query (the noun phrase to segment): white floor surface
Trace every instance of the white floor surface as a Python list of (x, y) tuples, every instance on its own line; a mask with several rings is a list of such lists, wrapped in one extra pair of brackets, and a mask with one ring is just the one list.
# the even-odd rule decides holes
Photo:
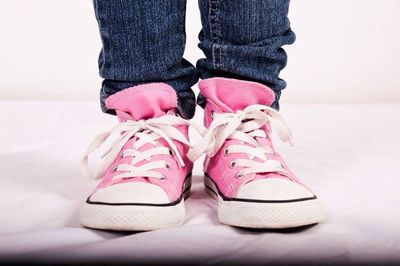
[[(109, 128), (116, 123), (115, 117), (101, 114), (97, 103), (90, 102), (20, 101), (2, 101), (0, 105), (0, 170), (0, 260), (23, 259), (35, 262), (47, 261), (66, 262), (99, 261), (130, 261), (155, 262), (161, 260), (188, 263), (195, 261), (207, 263), (272, 262), (338, 262), (357, 263), (400, 262), (400, 105), (288, 105), (282, 107), (282, 112), (294, 135), (295, 148), (280, 143), (276, 137), (278, 149), (300, 178), (319, 195), (325, 206), (329, 218), (322, 224), (297, 230), (269, 231), (244, 230), (220, 224), (217, 219), (215, 202), (205, 193), (202, 181), (201, 159), (196, 163), (191, 198), (186, 202), (187, 220), (182, 227), (150, 232), (129, 233), (100, 231), (83, 228), (79, 225), (78, 214), (80, 205), (97, 182), (81, 176), (79, 165), (80, 156), (91, 139), (98, 133)], [(199, 109), (194, 120), (201, 121), (201, 110)]]

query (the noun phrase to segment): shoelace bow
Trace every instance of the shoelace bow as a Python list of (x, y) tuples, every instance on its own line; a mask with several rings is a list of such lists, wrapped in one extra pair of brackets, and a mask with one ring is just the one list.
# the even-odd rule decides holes
[[(129, 164), (120, 164), (114, 170), (122, 173), (113, 177), (113, 179), (120, 178), (143, 177), (142, 176), (160, 179), (164, 178), (162, 174), (153, 170), (169, 166), (165, 161), (157, 161), (151, 160), (152, 156), (157, 155), (175, 155), (180, 165), (184, 167), (185, 163), (178, 149), (173, 140), (183, 143), (191, 147), (190, 143), (186, 138), (176, 127), (180, 125), (192, 125), (201, 135), (204, 131), (204, 128), (197, 126), (189, 121), (174, 115), (166, 115), (155, 118), (137, 121), (129, 120), (118, 124), (111, 129), (96, 136), (83, 155), (81, 162), (83, 175), (98, 179), (104, 174), (106, 170), (113, 162), (121, 151), (125, 144), (133, 137), (138, 137), (134, 143), (132, 148), (126, 149), (122, 152), (122, 157), (133, 157)], [(102, 155), (102, 161), (98, 169), (94, 175), (90, 169), (88, 159), (90, 154), (99, 148), (113, 133), (119, 133), (120, 135), (112, 144), (110, 148)], [(137, 149), (148, 143), (152, 143), (155, 147), (142, 152)], [(156, 146), (158, 138), (166, 141), (169, 147)], [(149, 162), (136, 167), (135, 164), (145, 159)]]
[[(260, 146), (255, 137), (267, 137), (266, 132), (261, 128), (268, 123), (276, 130), (279, 136), (282, 141), (291, 143), (292, 135), (283, 118), (277, 111), (267, 106), (261, 105), (251, 105), (242, 110), (235, 113), (230, 113), (214, 114), (214, 118), (208, 130), (199, 143), (188, 152), (188, 158), (194, 161), (204, 153), (211, 157), (215, 155), (228, 138), (238, 140), (242, 143), (247, 143), (253, 146), (243, 145), (230, 145), (224, 153), (244, 153), (248, 155), (249, 159), (237, 159), (231, 163), (232, 166), (245, 167), (238, 173), (237, 178), (247, 174), (269, 172), (286, 172), (280, 162), (276, 160), (267, 160), (266, 153), (274, 153), (269, 147)], [(262, 160), (262, 162), (258, 162), (252, 159), (256, 157)]]

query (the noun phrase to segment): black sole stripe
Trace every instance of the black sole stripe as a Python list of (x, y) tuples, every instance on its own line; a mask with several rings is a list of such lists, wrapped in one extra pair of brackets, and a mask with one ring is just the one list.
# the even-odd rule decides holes
[(218, 193), (213, 190), (215, 189), (213, 189), (207, 185), (205, 184), (204, 183), (205, 188), (216, 196), (218, 196)]
[(215, 195), (219, 195), (224, 201), (236, 201), (240, 202), (259, 203), (289, 203), (313, 200), (317, 199), (317, 197), (315, 194), (313, 197), (301, 198), (286, 200), (261, 200), (255, 199), (235, 198), (227, 197), (221, 192), (216, 184), (208, 174), (209, 173), (205, 173), (205, 178), (207, 178), (213, 183), (217, 190), (217, 192), (216, 192), (209, 186), (205, 184), (204, 185), (204, 186), (215, 194)]

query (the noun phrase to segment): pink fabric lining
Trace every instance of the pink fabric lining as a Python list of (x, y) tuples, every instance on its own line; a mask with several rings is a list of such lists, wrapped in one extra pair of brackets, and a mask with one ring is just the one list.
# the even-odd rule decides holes
[(117, 115), (120, 121), (127, 119), (132, 119), (137, 120), (158, 117), (165, 114), (169, 110), (177, 107), (177, 96), (175, 90), (170, 86), (164, 83), (149, 83), (128, 88), (108, 97), (105, 102), (107, 108), (116, 110)]
[(273, 102), (275, 98), (275, 94), (271, 89), (264, 85), (259, 83), (225, 78), (212, 78), (210, 79), (206, 79), (199, 82), (199, 87), (202, 94), (216, 105), (224, 112), (234, 112), (241, 110), (250, 105), (259, 104), (270, 106)]

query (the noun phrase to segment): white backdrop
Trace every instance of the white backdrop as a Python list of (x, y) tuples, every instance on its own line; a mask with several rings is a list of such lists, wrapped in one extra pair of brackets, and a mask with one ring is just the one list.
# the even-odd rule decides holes
[[(400, 102), (400, 15), (400, 0), (303, 0), (292, 1), (290, 15), (293, 30), (297, 33), (297, 41), (294, 46), (286, 47), (290, 57), (288, 66), (282, 73), (282, 77), (287, 80), (289, 86), (283, 97), (283, 101), (292, 102)], [(100, 79), (97, 74), (97, 57), (100, 47), (98, 32), (91, 1), (73, 0), (1, 0), (0, 5), (0, 99), (40, 99), (97, 100)], [(187, 45), (185, 55), (193, 64), (202, 54), (197, 47), (197, 35), (200, 28), (200, 20), (196, 0), (188, 0), (187, 23)]]
[[(44, 258), (53, 263), (79, 262), (83, 260), (108, 262), (114, 257), (132, 262), (141, 259), (157, 259), (154, 252), (161, 257), (184, 262), (188, 259), (212, 263), (249, 264), (249, 258), (271, 264), (286, 263), (314, 264), (319, 261), (328, 264), (386, 264), (392, 261), (400, 262), (400, 196), (399, 189), (400, 105), (387, 103), (400, 101), (400, 0), (292, 0), (290, 16), (293, 29), (297, 34), (297, 44), (287, 47), (290, 62), (282, 75), (289, 84), (282, 101), (301, 103), (283, 105), (282, 112), (294, 135), (295, 149), (276, 141), (276, 147), (299, 177), (321, 197), (328, 215), (325, 223), (305, 229), (285, 231), (247, 231), (223, 225), (218, 222), (215, 204), (205, 193), (202, 183), (202, 160), (197, 161), (194, 168), (193, 196), (187, 201), (187, 220), (183, 227), (135, 234), (104, 232), (82, 228), (78, 220), (79, 207), (98, 181), (83, 178), (79, 170), (80, 156), (93, 136), (115, 124), (115, 117), (101, 114), (97, 100), (100, 81), (97, 72), (97, 56), (101, 46), (91, 0), (0, 0), (0, 120), (3, 127), (0, 134), (0, 265), (7, 256), (26, 260), (33, 264), (42, 262)], [(197, 47), (197, 33), (201, 27), (196, 0), (188, 0), (187, 28), (188, 38), (186, 56), (192, 63), (203, 54)], [(307, 104), (314, 103), (385, 103), (369, 105)], [(201, 123), (203, 112), (196, 112), (194, 122)], [(192, 142), (197, 143), (200, 136), (193, 134)], [(6, 101), (10, 99), (24, 99), (29, 101)], [(76, 100), (89, 100), (93, 102), (72, 102)], [(63, 98), (70, 101), (51, 101)]]

